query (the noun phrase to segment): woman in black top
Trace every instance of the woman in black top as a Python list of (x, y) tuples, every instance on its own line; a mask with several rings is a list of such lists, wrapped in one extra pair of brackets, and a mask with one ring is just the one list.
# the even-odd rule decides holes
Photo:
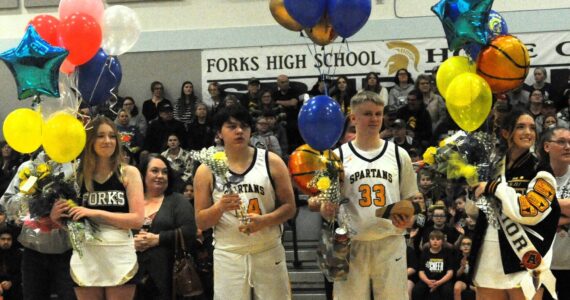
[(174, 173), (165, 157), (152, 153), (147, 159), (142, 161), (140, 167), (143, 178), (145, 193), (144, 200), (145, 220), (143, 228), (135, 237), (135, 246), (137, 250), (141, 274), (148, 275), (137, 294), (137, 299), (168, 300), (173, 299), (172, 280), (174, 257), (175, 231), (181, 228), (185, 243), (189, 247), (196, 238), (196, 227), (192, 205), (180, 194), (172, 192), (173, 187)]
[(97, 117), (88, 128), (86, 145), (79, 168), (79, 184), (81, 188), (81, 196), (82, 206), (70, 207), (65, 201), (59, 200), (52, 211), (52, 219), (59, 220), (65, 212), (75, 221), (87, 218), (98, 225), (98, 230), (94, 233), (96, 240), (86, 240), (81, 255), (75, 248), (70, 263), (72, 278), (78, 286), (74, 289), (78, 299), (132, 299), (135, 292), (135, 286), (132, 281), (138, 269), (133, 238), (130, 230), (141, 227), (143, 223), (143, 202), (142, 183), (139, 172), (135, 167), (122, 164), (120, 142), (117, 128), (111, 120), (105, 117)]

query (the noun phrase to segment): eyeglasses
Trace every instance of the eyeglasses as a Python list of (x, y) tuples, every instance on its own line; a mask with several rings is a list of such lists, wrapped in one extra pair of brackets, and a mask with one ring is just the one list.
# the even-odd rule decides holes
[(555, 143), (560, 146), (562, 147), (569, 146), (570, 146), (570, 141), (566, 140), (551, 140), (548, 142), (552, 142)]
[(443, 218), (446, 216), (444, 215), (436, 214), (438, 215), (433, 215), (434, 218)]

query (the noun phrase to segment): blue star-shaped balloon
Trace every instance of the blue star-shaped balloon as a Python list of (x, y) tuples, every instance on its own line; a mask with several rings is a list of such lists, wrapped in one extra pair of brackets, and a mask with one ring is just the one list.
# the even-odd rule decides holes
[(18, 47), (9, 50), (0, 54), (0, 58), (9, 68), (16, 81), (18, 92), (18, 99), (22, 100), (29, 97), (44, 94), (53, 97), (59, 97), (58, 80), (60, 66), (63, 62), (68, 54), (66, 49), (52, 46), (41, 38), (33, 26), (29, 25)]
[(441, 0), (430, 9), (439, 17), (443, 25), (447, 40), (449, 49), (453, 51), (459, 50), (464, 45), (468, 43), (475, 43), (483, 45), (487, 43), (488, 32), (486, 28), (490, 11), (494, 0)]

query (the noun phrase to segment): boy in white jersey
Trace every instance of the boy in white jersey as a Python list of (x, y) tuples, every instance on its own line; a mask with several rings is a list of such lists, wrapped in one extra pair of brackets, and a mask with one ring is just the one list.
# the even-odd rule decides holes
[[(408, 299), (407, 291), (406, 248), (403, 229), (413, 225), (413, 217), (393, 214), (390, 220), (375, 217), (376, 210), (382, 207), (402, 200), (411, 198), (418, 192), (416, 178), (409, 155), (405, 150), (390, 142), (381, 139), (379, 134), (382, 124), (384, 104), (378, 95), (372, 92), (364, 91), (351, 98), (351, 121), (355, 124), (356, 136), (354, 140), (343, 145), (335, 150), (343, 162), (344, 171), (343, 196), (349, 200), (344, 209), (350, 215), (349, 227), (357, 232), (352, 238), (350, 261), (350, 269), (347, 281), (335, 281), (334, 286), (334, 299), (369, 299), (372, 290), (375, 299)], [(321, 214), (326, 218), (331, 218), (339, 209), (327, 202), (321, 206)]]
[[(225, 108), (217, 113), (214, 124), (218, 137), (222, 141), (228, 161), (230, 172), (234, 177), (239, 178), (233, 187), (239, 194), (226, 194), (215, 184), (218, 180), (206, 165), (202, 165), (197, 169), (194, 182), (195, 192), (195, 208), (197, 225), (202, 231), (214, 226), (214, 299), (291, 299), (291, 294), (284, 249), (281, 243), (281, 224), (295, 215), (296, 210), (291, 182), (284, 162), (275, 154), (249, 146), (253, 121), (247, 110), (238, 105)], [(242, 202), (247, 206), (250, 222), (246, 225), (240, 223), (237, 213)]]

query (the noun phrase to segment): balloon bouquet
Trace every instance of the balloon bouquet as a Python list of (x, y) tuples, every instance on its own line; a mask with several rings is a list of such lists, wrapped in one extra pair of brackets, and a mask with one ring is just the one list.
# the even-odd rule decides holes
[(469, 56), (458, 56), (447, 59), (439, 68), (436, 77), (437, 86), (441, 95), (446, 101), (446, 106), (453, 120), (464, 130), (470, 132), (480, 127), (486, 120), (491, 110), (493, 93), (504, 93), (517, 88), (523, 83), (528, 73), (530, 62), (529, 54), (524, 44), (517, 38), (508, 34), (508, 28), (505, 19), (497, 12), (491, 9), (494, 0), (441, 0), (431, 8), (441, 21), (444, 29), (449, 48), (453, 51), (463, 49)]
[[(299, 112), (298, 121), (300, 134), (307, 144), (299, 147), (291, 154), (288, 164), (293, 180), (300, 191), (311, 196), (309, 205), (312, 210), (319, 210), (322, 201), (329, 201), (335, 204), (341, 204), (340, 187), (343, 176), (342, 164), (338, 156), (329, 150), (335, 146), (343, 131), (344, 117), (339, 104), (329, 96), (325, 87), (325, 95), (316, 96), (305, 101)], [(371, 0), (270, 0), (270, 11), (277, 22), (287, 29), (294, 31), (304, 31), (314, 44), (324, 47), (332, 42), (339, 36), (345, 39), (354, 35), (365, 25), (371, 12)], [(349, 236), (350, 230), (348, 216), (341, 207), (337, 229), (332, 221), (330, 226), (324, 226), (321, 231), (322, 236), (318, 252), (319, 265), (324, 274), (331, 280), (345, 280), (348, 270)], [(336, 234), (339, 229), (342, 233), (342, 239)], [(324, 78), (325, 74), (319, 69), (320, 75)]]
[[(82, 151), (85, 145), (86, 135), (83, 125), (76, 117), (81, 99), (90, 106), (101, 104), (114, 95), (112, 91), (120, 85), (122, 75), (120, 63), (116, 56), (123, 54), (135, 44), (139, 36), (141, 28), (136, 12), (127, 7), (118, 5), (105, 8), (102, 0), (61, 0), (59, 6), (59, 18), (49, 15), (39, 15), (30, 20), (23, 38), (18, 46), (0, 54), (0, 59), (7, 65), (16, 81), (19, 101), (32, 97), (34, 109), (24, 108), (16, 109), (8, 115), (3, 124), (3, 132), (7, 142), (15, 150), (22, 153), (31, 153), (43, 145), (45, 153), (55, 162), (64, 163), (74, 160)], [(66, 75), (60, 77), (60, 72)]]

